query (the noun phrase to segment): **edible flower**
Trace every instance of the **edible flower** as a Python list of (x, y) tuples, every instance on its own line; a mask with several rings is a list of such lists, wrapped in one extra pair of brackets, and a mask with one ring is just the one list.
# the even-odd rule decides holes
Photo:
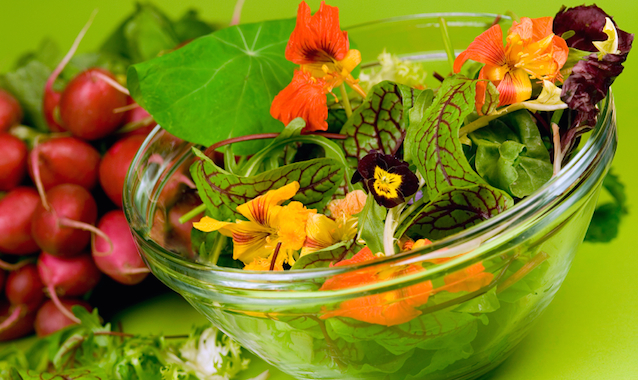
[(293, 118), (302, 117), (308, 125), (301, 131), (305, 133), (321, 130), (327, 130), (328, 126), (326, 121), (328, 113), (326, 95), (344, 82), (365, 97), (365, 93), (350, 73), (361, 61), (360, 51), (349, 48), (349, 40), (346, 32), (341, 31), (339, 25), (338, 8), (329, 6), (322, 1), (319, 9), (312, 17), (309, 6), (303, 0), (299, 5), (296, 25), (291, 35), (285, 51), (285, 58), (301, 67), (295, 71), (292, 82), (274, 98), (270, 112), (272, 116), (287, 125)]
[(314, 77), (308, 72), (296, 69), (293, 78), (290, 84), (285, 88), (274, 98), (270, 111), (272, 116), (287, 125), (295, 118), (300, 117), (304, 119), (306, 123), (303, 132), (321, 131), (327, 130), (328, 126), (327, 122), (328, 112), (326, 95), (328, 91), (325, 79), (318, 79)]
[(360, 213), (365, 204), (366, 194), (360, 190), (354, 190), (346, 195), (345, 198), (332, 200), (327, 207), (331, 211), (332, 219), (322, 214), (313, 214), (309, 215), (306, 225), (306, 240), (300, 254), (302, 256), (321, 249), (326, 248), (343, 241), (350, 241), (356, 237), (358, 218), (353, 215)]
[(488, 285), (493, 280), (494, 276), (491, 272), (485, 272), (485, 268), (481, 262), (478, 262), (463, 269), (445, 276), (444, 281), (446, 285), (436, 290), (445, 290), (452, 293), (464, 291), (470, 292), (478, 290)]
[[(431, 280), (383, 293), (359, 297), (342, 302), (337, 309), (324, 312), (320, 317), (324, 319), (334, 317), (347, 317), (368, 323), (389, 326), (403, 324), (420, 315), (421, 311), (416, 308), (427, 303), (433, 288)], [(320, 290), (334, 290), (370, 284), (395, 278), (426, 270), (418, 265), (411, 264), (397, 267), (391, 267), (380, 269), (376, 268), (364, 269), (337, 275), (325, 281)], [(351, 265), (376, 259), (369, 248), (365, 247), (350, 259), (341, 261), (333, 266)]]
[(378, 204), (387, 208), (392, 208), (400, 204), (405, 202), (406, 198), (416, 193), (418, 189), (419, 182), (416, 176), (409, 168), (407, 163), (398, 159), (392, 155), (389, 155), (373, 150), (359, 161), (357, 169), (351, 180), (352, 184), (363, 182), (368, 191), (372, 194)]
[(344, 82), (348, 83), (354, 90), (361, 91), (356, 80), (352, 77), (351, 72), (361, 61), (360, 51), (353, 49), (349, 49), (349, 40), (346, 32), (340, 30), (338, 8), (327, 5), (322, 1), (319, 9), (312, 17), (310, 7), (302, 0), (298, 9), (296, 26), (291, 35), (285, 53), (286, 59), (300, 66), (302, 70), (311, 73), (314, 78), (323, 78), (328, 82), (330, 91)]
[[(507, 35), (505, 48), (502, 42), (502, 31), (500, 25), (494, 25), (480, 35), (470, 44), (468, 48), (457, 57), (454, 63), (454, 72), (458, 73), (465, 61), (469, 59), (486, 64), (479, 73), (479, 79), (488, 79), (496, 86), (499, 93), (499, 106), (521, 102), (530, 98), (532, 93), (532, 86), (531, 79), (554, 81), (562, 79), (560, 70), (567, 60), (569, 50), (564, 39), (552, 33), (552, 17), (547, 17), (532, 19), (523, 16), (520, 23), (514, 22)], [(476, 100), (477, 110), (483, 106), (486, 83), (480, 80), (477, 84)]]
[(218, 221), (207, 216), (203, 217), (199, 222), (192, 224), (196, 229), (206, 232), (217, 231), (226, 236), (232, 237), (234, 245), (233, 258), (238, 259), (248, 265), (248, 269), (265, 268), (265, 261), (273, 269), (283, 270), (283, 263), (294, 264), (294, 255), (303, 246), (306, 236), (304, 227), (309, 216), (317, 211), (307, 209), (299, 202), (294, 201), (285, 206), (280, 206), (283, 202), (293, 197), (299, 189), (299, 183), (294, 181), (278, 189), (269, 191), (265, 194), (237, 207), (237, 212), (249, 220), (238, 220), (234, 223)]

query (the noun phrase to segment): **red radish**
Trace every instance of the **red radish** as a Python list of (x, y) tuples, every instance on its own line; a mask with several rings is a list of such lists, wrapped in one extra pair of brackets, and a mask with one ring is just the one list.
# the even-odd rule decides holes
[(128, 101), (129, 104), (126, 108), (123, 121), (124, 125), (117, 133), (121, 133), (121, 138), (125, 138), (134, 135), (148, 135), (157, 124), (149, 113), (130, 98)]
[(17, 255), (24, 255), (37, 252), (39, 248), (31, 233), (31, 223), (32, 217), (40, 201), (37, 191), (29, 187), (17, 187), (5, 195), (0, 201), (0, 252), (3, 253)]
[(58, 296), (62, 296), (71, 297), (83, 295), (93, 289), (98, 283), (101, 277), (101, 273), (93, 261), (91, 255), (87, 254), (83, 254), (69, 258), (56, 257), (46, 252), (42, 252), (39, 257), (37, 265), (39, 275), (47, 290), (48, 295), (56, 304), (61, 311), (66, 314), (70, 319), (75, 320), (74, 316), (66, 311), (59, 304)]
[(73, 184), (63, 184), (54, 187), (47, 191), (45, 196), (46, 204), (43, 200), (38, 204), (33, 214), (31, 225), (31, 234), (40, 248), (54, 255), (63, 256), (72, 256), (82, 251), (89, 243), (92, 232), (100, 233), (93, 227), (97, 217), (97, 205), (91, 194), (83, 187)]
[(11, 305), (7, 302), (2, 302), (0, 305), (0, 325), (4, 325), (6, 327), (0, 330), (0, 341), (6, 341), (16, 339), (30, 334), (34, 329), (34, 324), (36, 316), (36, 311), (30, 312), (15, 318), (15, 311), (18, 306)]
[(36, 265), (32, 264), (27, 264), (14, 271), (11, 272), (7, 279), (5, 293), (11, 306), (7, 311), (4, 318), (0, 324), (0, 333), (7, 331), (13, 331), (20, 328), (20, 320), (31, 314), (34, 314), (44, 300), (43, 285), (40, 279)]
[[(50, 300), (44, 303), (38, 311), (33, 324), (38, 337), (43, 337), (51, 334), (63, 328), (79, 322), (77, 322), (71, 319), (57, 308), (54, 302)], [(75, 299), (61, 299), (60, 301), (67, 313), (72, 315), (72, 307), (76, 305), (81, 306), (91, 313), (92, 309), (88, 303)]]
[(96, 12), (93, 13), (74, 41), (71, 47), (65, 56), (51, 74), (47, 80), (44, 91), (43, 104), (43, 113), (49, 127), (52, 132), (61, 132), (66, 130), (59, 118), (59, 106), (61, 94), (53, 89), (53, 84), (66, 65), (72, 58), (86, 32), (91, 24)]
[(145, 139), (145, 136), (135, 135), (118, 141), (106, 152), (101, 161), (99, 167), (99, 179), (102, 187), (107, 195), (118, 207), (122, 207), (122, 201), (123, 187), (128, 169), (137, 151)]
[(22, 119), (23, 115), (22, 109), (18, 101), (10, 94), (4, 90), (0, 89), (0, 133), (9, 130), (12, 126), (20, 124)]
[(168, 215), (169, 219), (169, 223), (172, 229), (172, 236), (176, 238), (182, 245), (186, 247), (187, 251), (191, 253), (191, 233), (193, 221), (197, 221), (203, 216), (203, 212), (195, 216), (184, 223), (180, 223), (179, 219), (185, 214), (191, 211), (202, 203), (200, 198), (195, 191), (188, 191), (169, 211)]
[(8, 300), (12, 305), (24, 305), (30, 311), (36, 311), (45, 299), (43, 290), (44, 286), (39, 275), (37, 266), (32, 263), (23, 266), (9, 273), (6, 284), (5, 293)]
[(52, 87), (53, 80), (50, 86), (48, 81), (45, 88), (43, 102), (43, 114), (49, 128), (50, 132), (64, 132), (65, 128), (64, 127), (59, 119), (59, 105), (61, 94), (62, 93), (54, 91)]
[(105, 214), (100, 220), (97, 225), (100, 230), (110, 237), (114, 247), (111, 251), (109, 243), (104, 239), (100, 237), (94, 237), (92, 253), (94, 261), (98, 268), (104, 273), (116, 281), (126, 285), (133, 285), (139, 283), (148, 275), (149, 271), (139, 253), (124, 214), (121, 210), (114, 210)]
[[(45, 190), (64, 183), (70, 183), (79, 185), (90, 191), (98, 183), (98, 171), (100, 159), (100, 154), (94, 147), (82, 140), (72, 137), (60, 137), (47, 140), (37, 145), (32, 151), (29, 158), (29, 174), (36, 183), (35, 168), (39, 173), (39, 178)], [(38, 168), (33, 167), (38, 164)]]
[(26, 173), (28, 149), (25, 143), (16, 137), (8, 133), (0, 132), (0, 191), (8, 191), (18, 186), (22, 181)]
[(88, 140), (95, 140), (106, 136), (112, 133), (121, 125), (124, 115), (113, 111), (126, 105), (127, 95), (118, 90), (102, 78), (103, 75), (115, 81), (113, 74), (103, 68), (91, 68), (80, 73), (68, 83), (61, 96), (59, 104), (60, 116), (65, 128), (75, 136)]

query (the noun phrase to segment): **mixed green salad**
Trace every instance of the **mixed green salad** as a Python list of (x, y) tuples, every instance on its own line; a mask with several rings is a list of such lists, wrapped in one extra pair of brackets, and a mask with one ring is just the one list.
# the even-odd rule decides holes
[[(607, 13), (595, 6), (564, 7), (553, 17), (513, 19), (507, 31), (500, 16), (459, 55), (452, 48), (445, 18), (438, 18), (450, 72), (430, 72), (426, 65), (394, 55), (389, 45), (379, 57), (365, 57), (339, 26), (338, 9), (322, 3), (316, 14), (302, 1), (296, 18), (235, 25), (215, 31), (191, 13), (174, 23), (151, 6), (142, 6), (109, 37), (98, 53), (75, 57), (63, 76), (90, 66), (109, 67), (134, 99), (166, 132), (197, 145), (190, 175), (202, 204), (185, 213), (179, 222), (194, 224), (187, 243), (195, 260), (220, 267), (276, 273), (368, 263), (425, 246), (465, 230), (508, 210), (543, 186), (575, 155), (580, 143), (596, 125), (599, 110), (630, 51), (634, 36), (621, 30)], [(415, 379), (478, 366), (473, 354), (482, 354), (481, 360), (495, 360), (519, 339), (514, 331), (502, 329), (512, 320), (525, 320), (552, 269), (546, 252), (534, 243), (523, 251), (517, 248), (492, 261), (479, 261), (432, 281), (301, 310), (229, 311), (212, 304), (208, 315), (240, 330), (236, 340), (270, 359), (288, 363), (287, 371), (299, 376), (313, 376), (313, 364), (327, 368), (316, 377), (338, 374), (352, 378)], [(73, 312), (82, 322), (40, 341), (26, 353), (14, 349), (1, 353), (0, 373), (11, 379), (43, 378), (37, 371), (70, 378), (165, 379), (230, 379), (248, 363), (240, 357), (240, 346), (214, 328), (199, 328), (186, 340), (172, 345), (165, 337), (143, 337), (114, 332), (96, 316), (76, 307)], [(19, 97), (30, 124), (45, 131), (46, 123), (40, 109), (43, 85), (53, 66), (45, 63), (55, 47), (46, 41), (38, 52), (25, 56), (14, 72), (3, 76), (0, 83)], [(424, 261), (380, 270), (373, 266), (308, 285), (317, 291), (337, 291), (416, 274), (457, 258), (441, 256)], [(585, 239), (600, 242), (611, 240), (626, 209), (623, 185), (612, 173), (603, 182), (613, 201), (599, 206)], [(438, 79), (438, 86), (426, 86), (426, 77)], [(362, 68), (361, 62), (375, 59), (379, 63)]]

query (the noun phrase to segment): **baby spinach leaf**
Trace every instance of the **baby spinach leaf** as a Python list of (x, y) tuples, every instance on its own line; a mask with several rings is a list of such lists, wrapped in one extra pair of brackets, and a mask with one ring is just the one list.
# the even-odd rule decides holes
[(479, 184), (466, 188), (452, 188), (443, 192), (420, 210), (407, 231), (409, 236), (426, 237), (431, 240), (439, 240), (477, 224), (494, 216), (508, 208), (513, 206), (514, 202), (506, 193), (483, 184)]
[(52, 70), (44, 64), (36, 60), (32, 60), (24, 66), (12, 72), (7, 73), (0, 77), (0, 86), (8, 91), (18, 100), (22, 107), (24, 112), (24, 118), (23, 123), (34, 127), (39, 131), (44, 132), (48, 132), (48, 125), (45, 120), (42, 113), (42, 101), (46, 82)]
[[(203, 159), (196, 162), (191, 166), (191, 174), (197, 186), (200, 196), (204, 202), (211, 217), (220, 220), (234, 220), (241, 215), (235, 211), (237, 206), (245, 203), (270, 190), (276, 189), (293, 181), (297, 181), (301, 184), (299, 190), (293, 199), (299, 201), (309, 208), (315, 208), (321, 212), (343, 177), (343, 170), (339, 163), (329, 158), (321, 158), (288, 165), (250, 177), (242, 177), (229, 173), (218, 167), (210, 159)], [(200, 152), (196, 152), (201, 157), (206, 157)]]
[(194, 9), (187, 10), (180, 19), (173, 23), (173, 28), (180, 42), (189, 41), (204, 35), (214, 32), (214, 28), (199, 17), (198, 11)]
[(469, 134), (473, 142), (477, 147), (475, 159), (475, 165), (478, 173), (491, 185), (507, 192), (514, 197), (521, 198), (531, 194), (551, 178), (553, 171), (549, 153), (545, 147), (533, 117), (527, 110), (520, 110), (493, 121), (489, 125)]
[(108, 53), (126, 58), (130, 60), (134, 63), (142, 62), (156, 57), (162, 52), (169, 51), (177, 47), (180, 41), (173, 27), (172, 23), (165, 14), (161, 12), (158, 8), (150, 4), (138, 4), (135, 11), (109, 36), (100, 49), (101, 52)]
[(606, 176), (603, 182), (603, 187), (611, 196), (614, 200), (599, 205), (594, 212), (590, 226), (585, 237), (585, 241), (594, 242), (608, 242), (614, 239), (618, 234), (619, 226), (621, 221), (628, 212), (626, 200), (625, 186), (620, 180), (617, 175), (610, 171)]
[[(416, 99), (412, 108), (408, 111), (409, 117), (409, 124), (419, 124), (423, 120), (423, 116), (431, 105), (434, 97), (434, 93), (430, 88), (421, 92)], [(408, 129), (408, 133), (415, 129), (411, 128)], [(411, 138), (410, 141), (414, 141)]]
[(422, 122), (409, 125), (414, 130), (409, 133), (410, 141), (406, 141), (409, 151), (409, 156), (425, 180), (429, 194), (434, 197), (449, 188), (473, 186), (485, 182), (482, 178), (474, 172), (464, 155), (459, 138), (459, 131), (464, 119), (474, 110), (475, 86), (476, 81), (458, 75), (446, 78), (442, 84), (432, 104), (423, 115)]
[(351, 166), (356, 167), (357, 161), (374, 149), (387, 154), (396, 154), (406, 134), (407, 122), (407, 112), (412, 106), (420, 91), (407, 86), (387, 81), (383, 81), (372, 88), (363, 104), (358, 107), (342, 128), (341, 133), (349, 136), (342, 143), (347, 158)]
[[(277, 132), (282, 129), (281, 123), (270, 116), (270, 106), (273, 99), (290, 81), (295, 65), (284, 58), (284, 50), (295, 23), (294, 19), (240, 25), (227, 28), (197, 39), (175, 51), (152, 60), (131, 66), (128, 72), (128, 86), (134, 99), (149, 112), (160, 125), (171, 133), (185, 140), (208, 146), (223, 139), (256, 133)], [(262, 139), (239, 145), (233, 150), (240, 155), (252, 154), (265, 144)]]
[(373, 253), (380, 252), (384, 252), (383, 240), (385, 223), (384, 223), (388, 209), (379, 205), (371, 194), (369, 194), (366, 199), (366, 203), (362, 211), (357, 215), (359, 228), (359, 238), (364, 240)]

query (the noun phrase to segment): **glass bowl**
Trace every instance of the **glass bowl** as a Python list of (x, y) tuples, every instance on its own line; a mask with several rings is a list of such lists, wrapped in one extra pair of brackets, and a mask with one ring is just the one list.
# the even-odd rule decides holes
[[(597, 125), (569, 163), (544, 186), (512, 208), (487, 221), (428, 246), (386, 258), (360, 264), (308, 270), (266, 273), (219, 267), (200, 262), (191, 253), (190, 242), (172, 228), (170, 211), (186, 198), (193, 199), (192, 191), (187, 191), (188, 169), (193, 160), (192, 146), (157, 127), (148, 137), (136, 155), (125, 183), (124, 209), (142, 256), (155, 276), (183, 297), (215, 325), (264, 360), (299, 379), (470, 379), (478, 377), (501, 363), (529, 330), (533, 323), (550, 302), (564, 279), (591, 220), (603, 179), (609, 168), (617, 145), (613, 98), (610, 94), (602, 103)], [(431, 72), (448, 73), (448, 68), (438, 23), (441, 16), (445, 18), (457, 53), (494, 22), (498, 15), (454, 13), (419, 15), (368, 23), (345, 29), (362, 53), (365, 70), (385, 48), (390, 52), (422, 62)], [(344, 279), (366, 273), (389, 274), (377, 282), (335, 290), (319, 290), (327, 279)], [(365, 315), (378, 316), (383, 313), (410, 314), (406, 320), (383, 324), (366, 322)], [(408, 270), (417, 266), (426, 270)], [(379, 299), (385, 304), (380, 310)]]

